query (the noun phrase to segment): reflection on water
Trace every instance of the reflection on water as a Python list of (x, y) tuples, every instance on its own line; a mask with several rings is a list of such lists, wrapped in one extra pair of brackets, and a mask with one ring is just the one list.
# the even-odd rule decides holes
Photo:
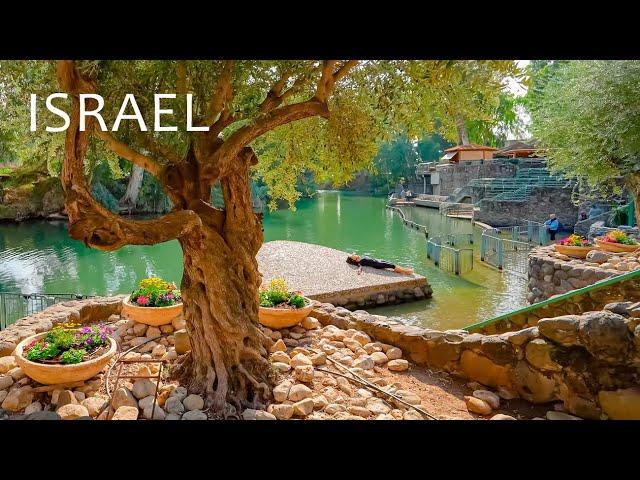
[[(457, 328), (524, 305), (525, 283), (505, 278), (496, 271), (479, 263), (478, 252), (480, 237), (477, 231), (474, 245), (476, 260), (474, 270), (461, 278), (443, 273), (426, 258), (426, 241), (423, 233), (405, 227), (395, 212), (384, 209), (385, 199), (322, 191), (315, 199), (299, 201), (297, 213), (286, 210), (266, 214), (264, 218), (265, 241), (284, 239), (314, 243), (342, 250), (385, 259), (401, 265), (413, 267), (417, 272), (427, 277), (434, 290), (433, 298), (425, 301), (376, 309), (376, 313), (400, 316), (407, 322), (438, 328)], [(149, 275), (157, 275), (180, 284), (182, 274), (182, 252), (177, 240), (153, 246), (128, 246), (112, 252), (103, 252), (87, 248), (80, 242), (69, 239), (65, 222), (30, 222), (22, 224), (0, 224), (0, 291), (97, 294), (125, 293), (133, 289), (138, 280)], [(428, 226), (430, 235), (441, 233), (469, 233), (471, 228), (469, 221), (444, 219), (436, 210), (417, 207), (406, 211), (412, 220)]]

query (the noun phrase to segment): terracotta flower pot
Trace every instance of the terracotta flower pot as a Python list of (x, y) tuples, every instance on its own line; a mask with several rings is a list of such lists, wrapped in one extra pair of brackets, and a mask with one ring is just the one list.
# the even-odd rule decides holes
[(42, 384), (48, 385), (77, 382), (87, 380), (93, 377), (102, 371), (116, 352), (117, 350), (117, 344), (115, 340), (110, 337), (107, 337), (109, 341), (109, 350), (100, 356), (88, 361), (75, 364), (49, 364), (34, 362), (27, 359), (23, 354), (24, 349), (34, 340), (39, 340), (45, 337), (48, 332), (44, 332), (29, 337), (21, 341), (17, 346), (14, 353), (16, 362), (27, 376), (36, 381)]
[(152, 326), (159, 326), (169, 324), (176, 318), (182, 315), (183, 309), (183, 304), (179, 303), (174, 305), (163, 307), (140, 307), (130, 302), (130, 296), (127, 296), (123, 301), (121, 316), (134, 321)]
[(596, 249), (596, 246), (585, 246), (587, 247), (579, 246), (571, 246), (567, 245), (555, 244), (554, 249), (559, 253), (569, 256), (577, 258), (586, 258), (587, 254), (591, 251)]
[(640, 251), (640, 244), (632, 245), (622, 244), (618, 243), (606, 242), (596, 237), (595, 242), (597, 246), (600, 250), (617, 253), (624, 253), (629, 252)]
[(310, 314), (313, 309), (313, 302), (305, 297), (306, 306), (298, 309), (284, 309), (264, 307), (259, 307), (259, 322), (266, 327), (273, 329), (280, 329), (292, 327), (298, 324), (306, 317)]

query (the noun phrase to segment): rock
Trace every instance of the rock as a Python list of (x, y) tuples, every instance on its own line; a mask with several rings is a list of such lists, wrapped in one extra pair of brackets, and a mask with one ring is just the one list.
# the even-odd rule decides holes
[(35, 401), (27, 406), (24, 411), (24, 414), (27, 415), (43, 410), (43, 407), (41, 403), (37, 401)]
[(518, 331), (510, 332), (506, 332), (500, 335), (502, 339), (505, 339), (513, 344), (518, 346), (522, 345), (527, 342), (536, 338), (539, 336), (538, 327), (530, 327)]
[(306, 416), (310, 414), (314, 409), (314, 403), (312, 398), (306, 398), (293, 404), (293, 411), (294, 415), (299, 416)]
[(375, 364), (375, 363), (372, 357), (368, 355), (362, 355), (356, 359), (353, 363), (354, 368), (360, 368), (364, 370), (370, 370), (374, 368)]
[(609, 259), (609, 255), (603, 252), (596, 250), (592, 250), (587, 253), (586, 257), (586, 261), (600, 264), (605, 263)]
[(0, 406), (8, 394), (8, 391), (6, 390), (0, 390)]
[(388, 362), (389, 360), (386, 354), (380, 351), (381, 352), (374, 352), (370, 354), (371, 358), (372, 358), (376, 365), (382, 365)]
[(371, 339), (365, 332), (356, 331), (351, 338), (356, 341), (360, 343), (363, 346), (369, 343), (371, 343)]
[(145, 419), (150, 420), (164, 420), (166, 415), (163, 409), (157, 404), (154, 409), (152, 404), (143, 410), (143, 415)]
[(515, 420), (517, 419), (513, 417), (508, 415), (502, 414), (496, 414), (489, 419), (492, 420)]
[(581, 316), (579, 327), (579, 338), (580, 342), (591, 354), (599, 359), (611, 364), (618, 364), (626, 357), (632, 347), (631, 336), (623, 316), (605, 311), (598, 312), (590, 312)]
[(137, 407), (123, 405), (118, 408), (113, 415), (112, 420), (137, 420), (139, 412)]
[(582, 420), (581, 418), (561, 412), (555, 411), (547, 411), (546, 416), (547, 420)]
[(350, 383), (346, 378), (343, 377), (339, 377), (336, 379), (338, 388), (343, 392), (350, 396), (352, 395), (353, 390)]
[(290, 366), (294, 368), (300, 366), (306, 366), (304, 365), (312, 366), (312, 362), (310, 358), (303, 354), (299, 353), (292, 358), (290, 362)]
[(280, 362), (275, 362), (271, 364), (274, 369), (280, 372), (285, 373), (291, 370), (291, 366), (289, 364)]
[(465, 396), (464, 398), (467, 408), (469, 412), (477, 413), (483, 415), (487, 415), (491, 413), (492, 409), (490, 405), (485, 401), (477, 398), (473, 396)]
[(621, 389), (614, 391), (599, 391), (598, 398), (603, 411), (610, 419), (617, 420), (640, 420), (640, 388), (636, 387), (635, 388)]
[(293, 405), (287, 404), (270, 404), (268, 407), (267, 412), (273, 414), (277, 419), (281, 420), (285, 420), (289, 419), (293, 416), (294, 410)]
[(257, 410), (255, 414), (255, 420), (277, 420), (276, 416), (266, 411), (262, 410)]
[(67, 404), (60, 407), (55, 411), (60, 416), (62, 420), (75, 420), (81, 417), (89, 416), (88, 410), (84, 406), (77, 404)]
[(288, 381), (285, 381), (274, 387), (272, 391), (276, 402), (282, 402), (286, 400), (289, 394), (290, 388), (291, 390), (292, 383)]
[(14, 381), (18, 381), (26, 377), (26, 375), (20, 367), (16, 367), (8, 371), (6, 375), (10, 375)]
[(475, 390), (472, 395), (474, 397), (484, 401), (490, 405), (492, 409), (498, 409), (500, 405), (500, 397), (494, 393), (490, 391), (486, 390)]
[(315, 330), (320, 328), (321, 326), (320, 322), (315, 318), (310, 316), (309, 317), (305, 317), (302, 321), (300, 325), (307, 330)]
[(404, 371), (408, 369), (409, 367), (408, 361), (403, 359), (394, 359), (396, 360), (392, 360), (387, 363), (387, 368), (392, 371)]
[(371, 397), (366, 400), (365, 406), (371, 413), (376, 415), (383, 414), (387, 414), (393, 409), (388, 405), (383, 400), (379, 398)]
[(513, 371), (513, 380), (519, 396), (532, 403), (545, 403), (554, 400), (555, 382), (553, 379), (546, 376), (542, 373), (530, 367), (526, 361), (519, 361)]
[(184, 406), (187, 411), (196, 410), (201, 410), (204, 406), (204, 400), (200, 395), (192, 394), (186, 397), (182, 402)]
[(183, 316), (184, 315), (180, 315), (172, 320), (171, 324), (174, 330), (179, 330), (186, 329), (186, 321)]
[[(406, 402), (412, 405), (420, 405), (421, 401), (420, 397), (414, 393), (407, 390), (400, 389), (395, 392), (395, 395), (399, 397)], [(401, 404), (403, 409), (407, 407)]]
[(170, 413), (165, 416), (165, 420), (179, 420), (181, 419), (181, 415), (180, 414)]
[(31, 387), (21, 387), (10, 391), (2, 403), (1, 408), (12, 412), (16, 412), (25, 408), (33, 402), (33, 393)]
[(177, 398), (181, 401), (185, 399), (187, 397), (188, 393), (186, 388), (181, 386), (179, 386), (173, 390), (170, 395), (170, 399), (171, 397), (175, 397)]
[(311, 389), (305, 385), (301, 384), (296, 384), (291, 387), (288, 397), (290, 401), (296, 402), (312, 397), (313, 393)]
[(504, 365), (512, 363), (516, 357), (516, 353), (512, 343), (498, 336), (485, 336), (481, 339), (480, 352), (497, 365)]
[(175, 350), (179, 356), (180, 355), (184, 354), (191, 350), (190, 340), (188, 335), (186, 329), (182, 329), (174, 332), (174, 342)]
[(157, 344), (152, 350), (151, 354), (155, 357), (162, 357), (166, 352), (166, 347), (161, 344)]
[(84, 392), (80, 391), (74, 391), (73, 393), (77, 402), (80, 403), (86, 398), (86, 394)]
[(173, 349), (168, 351), (162, 356), (162, 360), (171, 361), (175, 360), (178, 356), (177, 351), (176, 353), (175, 349)]
[(9, 387), (13, 385), (14, 381), (12, 377), (9, 375), (0, 375), (0, 390), (4, 390), (9, 388)]
[(89, 397), (82, 401), (81, 405), (85, 407), (91, 417), (96, 417), (100, 412), (103, 406), (108, 404), (108, 400), (101, 396), (92, 396), (94, 397)]
[(158, 327), (153, 326), (149, 326), (146, 331), (145, 337), (148, 339), (154, 338), (160, 336), (162, 332), (161, 331)]
[(281, 351), (286, 352), (287, 349), (286, 345), (282, 339), (279, 339), (271, 346), (270, 351), (272, 353), (277, 351)]
[(15, 357), (11, 355), (7, 355), (9, 356), (0, 357), (0, 374), (5, 374), (13, 369), (18, 367), (17, 363), (15, 361)]
[(518, 398), (518, 395), (505, 387), (499, 386), (497, 390), (497, 393), (500, 398), (507, 400)]
[(359, 417), (368, 418), (371, 416), (371, 412), (366, 408), (362, 406), (357, 406), (353, 405), (349, 407), (348, 407), (347, 411), (351, 414)]
[(138, 337), (142, 337), (145, 333), (147, 330), (148, 326), (145, 324), (139, 323), (135, 323), (133, 327), (133, 331), (134, 335)]
[(284, 363), (289, 365), (291, 360), (289, 356), (286, 352), (282, 351), (276, 351), (269, 356), (269, 360), (272, 362), (277, 362)]
[(36, 411), (26, 416), (24, 420), (61, 420), (61, 417), (57, 413), (50, 411)]
[(564, 346), (570, 346), (578, 344), (578, 333), (580, 322), (580, 317), (576, 315), (566, 315), (552, 318), (546, 318), (539, 320), (537, 325), (539, 333), (543, 336)]
[(327, 362), (327, 356), (324, 352), (320, 352), (316, 354), (313, 354), (310, 358), (312, 362), (312, 365), (316, 366), (325, 365)]
[(207, 420), (208, 418), (206, 414), (200, 410), (192, 410), (183, 414), (181, 419), (184, 420)]
[(382, 344), (379, 342), (373, 342), (368, 344), (367, 344), (363, 347), (367, 354), (371, 355), (375, 352), (382, 352)]
[(138, 402), (138, 406), (140, 410), (143, 410), (152, 406), (154, 402), (154, 395), (150, 395), (150, 396), (145, 397)]
[(170, 334), (174, 332), (174, 327), (171, 325), (162, 325), (158, 328), (160, 328), (161, 333), (166, 334)]
[(402, 357), (402, 350), (396, 347), (391, 347), (384, 352), (389, 360), (394, 360), (401, 359)]
[(544, 370), (558, 372), (562, 370), (561, 366), (553, 360), (553, 355), (555, 351), (555, 348), (553, 344), (548, 342), (543, 339), (536, 339), (531, 341), (526, 345), (525, 352), (527, 361), (533, 366), (541, 370)]
[(423, 418), (421, 414), (415, 410), (413, 409), (409, 409), (402, 415), (402, 419), (405, 420), (423, 420)]
[(299, 381), (303, 382), (308, 383), (312, 382), (314, 377), (314, 371), (313, 366), (309, 365), (301, 365), (295, 367), (294, 373), (294, 377)]
[[(137, 350), (141, 353), (147, 353), (152, 351), (152, 350), (159, 344), (154, 341), (149, 341), (151, 342), (146, 343)], [(140, 358), (144, 358), (143, 356)]]
[(116, 410), (123, 406), (133, 407), (138, 408), (138, 403), (136, 399), (129, 389), (125, 387), (119, 387), (114, 393), (112, 397), (112, 409)]
[(345, 406), (340, 404), (332, 403), (333, 404), (328, 404), (324, 409), (323, 411), (329, 415), (332, 415), (339, 412), (343, 412), (347, 411)]
[(313, 397), (314, 410), (321, 410), (325, 408), (329, 403), (327, 399), (324, 395), (320, 395)]
[(164, 407), (167, 412), (174, 414), (181, 415), (185, 410), (184, 406), (178, 396), (169, 396), (165, 403)]
[(148, 396), (155, 395), (156, 389), (156, 384), (147, 378), (137, 379), (133, 385), (132, 392), (137, 399), (141, 399)]

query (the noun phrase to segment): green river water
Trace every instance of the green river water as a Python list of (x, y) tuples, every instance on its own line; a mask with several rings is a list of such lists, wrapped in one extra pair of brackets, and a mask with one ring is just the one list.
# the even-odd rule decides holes
[[(298, 201), (296, 212), (285, 210), (264, 214), (265, 240), (293, 240), (319, 244), (342, 250), (385, 259), (401, 265), (413, 267), (417, 273), (426, 276), (433, 289), (433, 299), (375, 309), (375, 313), (401, 317), (405, 322), (436, 328), (458, 328), (525, 305), (525, 284), (502, 274), (476, 260), (473, 271), (460, 277), (442, 272), (427, 259), (425, 234), (404, 226), (397, 213), (385, 209), (385, 198), (352, 195), (330, 191), (319, 193), (316, 198)], [(82, 243), (69, 238), (65, 221), (36, 221), (17, 224), (0, 224), (0, 291), (11, 292), (81, 293), (87, 295), (100, 295), (130, 292), (139, 279), (154, 274), (180, 284), (182, 272), (182, 257), (179, 242), (173, 241), (153, 246), (128, 246), (113, 252), (103, 252), (87, 248)], [(414, 207), (406, 210), (412, 220), (428, 226), (429, 234), (472, 232), (470, 221), (446, 219), (433, 209)], [(480, 232), (476, 230), (474, 247), (478, 256)]]

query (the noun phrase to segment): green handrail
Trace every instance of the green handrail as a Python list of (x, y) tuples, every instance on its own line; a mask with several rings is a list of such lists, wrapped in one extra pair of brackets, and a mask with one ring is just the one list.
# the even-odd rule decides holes
[(556, 303), (562, 302), (570, 298), (607, 287), (612, 285), (630, 280), (636, 278), (640, 278), (640, 270), (633, 271), (601, 280), (595, 283), (548, 299), (492, 318), (484, 321), (479, 322), (463, 327), (463, 329), (469, 331), (481, 329), (493, 323), (503, 320), (507, 320), (512, 317), (537, 310)]

